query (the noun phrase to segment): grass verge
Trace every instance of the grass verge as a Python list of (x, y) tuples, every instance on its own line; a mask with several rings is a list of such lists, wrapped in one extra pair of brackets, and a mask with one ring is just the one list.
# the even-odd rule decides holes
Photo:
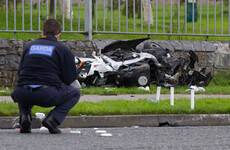
[[(109, 87), (111, 88), (105, 87), (89, 87), (81, 89), (81, 94), (89, 95), (106, 94), (104, 95), (111, 94), (156, 94), (157, 88), (157, 86), (152, 84), (150, 86), (150, 91), (142, 90), (143, 89), (138, 89), (138, 87), (128, 87), (130, 88), (124, 87), (119, 87), (121, 88), (115, 87)], [(196, 94), (221, 94), (226, 95), (230, 94), (230, 86), (228, 85), (223, 86), (219, 85), (211, 85), (207, 87), (205, 87), (206, 92), (196, 92)], [(175, 89), (174, 93), (177, 94), (190, 94), (190, 92), (185, 91), (189, 88), (186, 86), (178, 86), (180, 87), (175, 87)], [(10, 96), (13, 90), (13, 88), (6, 89), (4, 88), (0, 88), (0, 96)], [(170, 94), (170, 89), (168, 88), (162, 88), (161, 93), (162, 94)]]
[[(150, 87), (150, 91), (148, 91), (142, 90), (137, 88), (139, 87), (132, 87), (128, 88), (122, 87), (119, 88), (115, 87), (109, 87), (111, 88), (105, 87), (91, 87), (83, 88), (81, 91), (82, 94), (156, 94), (157, 85), (151, 84)], [(223, 72), (215, 75), (211, 82), (210, 83), (206, 88), (205, 86), (205, 92), (196, 92), (196, 94), (230, 94), (230, 71), (226, 72)], [(179, 87), (175, 87), (175, 94), (188, 94), (190, 93), (185, 90), (189, 88), (188, 86), (177, 86)], [(164, 94), (169, 94), (170, 92), (169, 88), (162, 88), (161, 93)]]
[[(157, 85), (151, 84), (150, 87), (150, 91), (146, 91), (141, 89), (138, 89), (138, 87), (128, 87), (130, 88), (124, 87), (92, 87), (82, 88), (81, 90), (81, 94), (156, 94)], [(209, 85), (210, 86), (205, 87), (206, 92), (196, 92), (196, 94), (226, 94), (224, 95), (230, 94), (230, 71), (222, 73), (215, 75), (215, 76)], [(8, 96), (12, 93), (13, 89), (14, 88), (10, 88), (0, 87), (0, 96)], [(185, 90), (189, 88), (186, 86), (177, 86), (179, 87), (175, 87), (175, 94), (188, 94), (190, 93)], [(170, 92), (169, 88), (162, 88), (161, 93), (164, 94), (169, 94)]]
[[(206, 6), (202, 6), (201, 10), (201, 14), (202, 20), (198, 16), (197, 22), (185, 24), (184, 15), (185, 9), (184, 4), (179, 7), (179, 23), (178, 20), (178, 10), (177, 5), (172, 5), (172, 8), (167, 4), (164, 9), (162, 5), (158, 5), (158, 7), (153, 6), (152, 9), (153, 16), (158, 16), (157, 20), (157, 24), (151, 25), (149, 30), (148, 24), (142, 22), (142, 20), (135, 15), (135, 23), (132, 17), (127, 19), (127, 24), (126, 21), (126, 15), (121, 12), (126, 8), (124, 4), (121, 4), (121, 10), (116, 9), (114, 8), (112, 15), (110, 10), (106, 11), (106, 14), (103, 13), (103, 5), (98, 4), (97, 18), (96, 15), (92, 21), (92, 30), (95, 31), (130, 32), (130, 33), (134, 32), (155, 33), (169, 33), (172, 29), (172, 33), (177, 33), (200, 34), (200, 30), (202, 34), (210, 33), (210, 35), (215, 34), (221, 35), (222, 31), (224, 35), (229, 32), (228, 25), (228, 4), (224, 2), (223, 9), (223, 22), (221, 22), (221, 16), (220, 18), (221, 11), (220, 4), (215, 7), (212, 5), (209, 6), (208, 11)], [(0, 8), (0, 30), (5, 30), (7, 33), (0, 33), (0, 38), (5, 38), (10, 39), (14, 38), (14, 33), (9, 33), (8, 31), (13, 30), (15, 29), (20, 31), (24, 29), (26, 31), (35, 30), (33, 31), (41, 30), (43, 24), (46, 19), (46, 4), (41, 3), (40, 12), (40, 17), (38, 11), (38, 7), (34, 8), (32, 12), (30, 10), (30, 3), (25, 3), (24, 9), (24, 13), (22, 13), (22, 5), (18, 2), (17, 7), (16, 16), (14, 16), (14, 11), (12, 7), (8, 9), (8, 22), (6, 16), (6, 11), (4, 7)], [(62, 10), (61, 6), (57, 6), (57, 10), (56, 17), (61, 24), (65, 31), (84, 31), (85, 21), (85, 15), (84, 4), (80, 8), (75, 4), (72, 5), (73, 13), (73, 18), (72, 22), (68, 19), (64, 18), (64, 23), (63, 25)], [(114, 34), (94, 34), (92, 39), (134, 39), (144, 37), (147, 35)], [(207, 40), (207, 36), (172, 36), (158, 35), (154, 35), (150, 38), (160, 40), (199, 40), (203, 41)], [(35, 39), (41, 33), (17, 33), (16, 39)], [(65, 39), (84, 40), (85, 36), (81, 34), (65, 33), (60, 38)], [(209, 41), (218, 40), (218, 41), (222, 40), (226, 41), (229, 40), (229, 37), (218, 37), (214, 36), (208, 38)], [(49, 13), (49, 18), (54, 18), (54, 14)], [(32, 21), (30, 18), (30, 12), (32, 16)], [(166, 17), (162, 18), (164, 12)], [(24, 21), (23, 23), (22, 16), (24, 16)], [(209, 14), (207, 19), (207, 10)], [(118, 20), (118, 16), (120, 16), (120, 21)], [(16, 18), (16, 22), (14, 22), (14, 17)], [(200, 8), (198, 8), (198, 12), (200, 12)], [(216, 10), (216, 14), (214, 14), (214, 10)], [(136, 24), (134, 29), (133, 24)], [(111, 23), (111, 16), (113, 17)], [(217, 15), (216, 19), (213, 18)], [(155, 13), (157, 8), (157, 14)], [(133, 12), (129, 12), (130, 15)], [(156, 18), (154, 18), (155, 23)], [(172, 12), (170, 13), (171, 8)], [(220, 25), (223, 24), (223, 27)], [(79, 8), (80, 10), (78, 13)]]
[[(215, 98), (217, 99), (210, 98), (200, 99), (195, 100), (195, 109), (193, 110), (190, 109), (190, 99), (175, 99), (175, 105), (171, 106), (169, 100), (164, 100), (159, 103), (155, 103), (142, 99), (136, 101), (120, 100), (110, 100), (98, 102), (79, 102), (76, 106), (72, 108), (68, 115), (72, 116), (87, 115), (133, 115), (156, 114), (226, 114), (230, 113), (230, 104), (229, 106), (230, 99), (224, 98)], [(10, 102), (0, 102), (0, 116), (14, 116), (18, 115), (18, 108), (16, 103)], [(42, 112), (46, 114), (53, 108), (44, 108), (36, 106), (32, 110), (33, 116), (37, 112)]]
[[(119, 88), (115, 87), (110, 88), (100, 87), (95, 87), (83, 88), (81, 91), (82, 94), (120, 94), (156, 94), (157, 88), (157, 86), (155, 85), (150, 85), (150, 91), (146, 91), (141, 89), (138, 89), (138, 87), (132, 87), (128, 88), (122, 87)], [(205, 87), (206, 92), (196, 92), (196, 94), (221, 94), (225, 95), (230, 94), (230, 86), (228, 86), (215, 85), (211, 86)], [(178, 86), (180, 87), (175, 87), (175, 94), (190, 94), (190, 92), (188, 92), (185, 90), (189, 88), (185, 86)], [(162, 88), (161, 93), (162, 94), (168, 94), (170, 93), (170, 89), (168, 88)]]

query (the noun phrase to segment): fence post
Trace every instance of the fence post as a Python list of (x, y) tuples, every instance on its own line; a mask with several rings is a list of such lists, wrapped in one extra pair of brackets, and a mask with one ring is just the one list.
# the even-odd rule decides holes
[(85, 36), (85, 40), (92, 40), (92, 0), (85, 0), (85, 34), (86, 32)]

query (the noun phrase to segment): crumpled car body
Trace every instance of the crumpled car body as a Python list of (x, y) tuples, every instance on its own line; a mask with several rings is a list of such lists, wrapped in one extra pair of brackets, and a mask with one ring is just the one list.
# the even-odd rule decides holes
[[(80, 73), (79, 78), (80, 82), (90, 86), (91, 85), (100, 86), (105, 85), (128, 86), (146, 86), (152, 83), (165, 87), (175, 86), (182, 85), (188, 85), (207, 86), (210, 82), (212, 80), (212, 76), (210, 72), (206, 72), (206, 68), (199, 69), (195, 67), (195, 63), (199, 62), (197, 55), (193, 51), (189, 51), (188, 54), (189, 57), (185, 58), (183, 57), (175, 58), (170, 54), (170, 50), (164, 48), (153, 42), (145, 42), (142, 50), (137, 50), (136, 47), (141, 43), (150, 38), (141, 38), (143, 39), (127, 40), (122, 40), (111, 43), (101, 50), (101, 54), (99, 56), (93, 55), (94, 58), (77, 58), (76, 64), (78, 65), (84, 62), (82, 66), (79, 66)], [(85, 73), (84, 78), (81, 75)]]

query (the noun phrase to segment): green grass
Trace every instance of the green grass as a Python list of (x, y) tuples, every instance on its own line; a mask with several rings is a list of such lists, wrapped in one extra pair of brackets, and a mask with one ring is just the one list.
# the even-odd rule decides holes
[[(148, 91), (142, 90), (137, 88), (139, 87), (90, 87), (82, 88), (81, 90), (81, 94), (87, 94), (85, 95), (94, 94), (156, 94), (157, 85), (151, 84), (150, 87), (150, 91)], [(196, 92), (196, 94), (230, 94), (230, 71), (226, 72), (225, 72), (217, 74), (215, 76), (208, 86), (207, 87), (203, 87), (205, 88), (205, 92)], [(179, 87), (175, 87), (175, 94), (189, 94), (189, 92), (185, 91), (190, 87), (184, 86), (177, 86)], [(0, 87), (0, 96), (9, 96), (13, 90), (13, 89), (11, 86), (10, 88)], [(161, 93), (164, 94), (169, 94), (170, 92), (169, 88), (162, 88)]]
[[(120, 100), (110, 100), (98, 102), (94, 103), (95, 102), (80, 102), (75, 106), (71, 109), (68, 115), (72, 116), (87, 115), (129, 115), (133, 114), (133, 115), (156, 114), (226, 114), (230, 113), (230, 107), (229, 103), (230, 99), (218, 98), (216, 99), (209, 98), (205, 99), (201, 99), (195, 100), (195, 109), (193, 110), (190, 109), (190, 100), (186, 99), (176, 99), (174, 106), (171, 106), (169, 100), (164, 100), (159, 103), (155, 103), (147, 101), (142, 99), (136, 101)], [(18, 108), (16, 103), (10, 102), (0, 102), (0, 116), (14, 116), (18, 115)], [(32, 110), (33, 116), (37, 112), (42, 112), (46, 114), (53, 108), (44, 108), (36, 106)]]
[[(215, 114), (230, 113), (230, 104), (229, 106), (230, 99), (218, 98), (214, 99), (210, 98), (200, 99), (195, 101), (195, 109), (193, 110), (190, 109), (190, 100), (186, 99), (176, 99), (174, 107), (170, 106), (169, 100), (164, 100), (159, 103), (155, 103), (149, 102), (145, 100), (132, 101), (122, 100), (112, 100), (97, 102), (98, 103), (90, 102), (79, 102), (69, 113), (69, 115), (77, 116), (82, 115), (111, 115), (134, 114)], [(150, 85), (150, 91), (146, 91), (138, 89), (137, 87), (125, 88), (124, 87), (118, 88), (113, 87), (109, 88), (97, 87), (84, 88), (81, 92), (83, 94), (156, 94), (156, 85)], [(198, 92), (195, 94), (230, 94), (230, 72), (229, 72), (216, 75), (208, 87), (204, 88), (207, 90), (204, 92)], [(0, 102), (0, 116), (14, 116), (18, 115), (18, 108), (16, 103), (10, 102)], [(35, 106), (33, 109), (33, 115), (37, 112), (42, 112), (47, 114), (53, 108), (43, 108)], [(189, 94), (189, 92), (184, 91), (189, 87), (175, 87), (175, 94)], [(0, 91), (4, 90), (5, 92), (0, 92), (0, 95), (8, 95), (12, 92), (12, 88), (7, 89), (1, 86)], [(170, 92), (168, 88), (163, 88), (161, 92), (163, 94), (169, 94)]]
[[(102, 87), (94, 87), (82, 88), (81, 90), (81, 94), (91, 95), (96, 94), (137, 94), (156, 94), (157, 88), (157, 86), (152, 84), (150, 86), (150, 91), (148, 91), (142, 90), (137, 88), (139, 87), (132, 87), (128, 88), (124, 87), (117, 88), (119, 87), (112, 87), (108, 88)], [(196, 92), (196, 94), (221, 94), (226, 95), (230, 94), (230, 86), (214, 85), (210, 85), (206, 87), (205, 88), (206, 92)], [(190, 94), (190, 92), (187, 92), (188, 87), (184, 86), (178, 86), (180, 87), (175, 87), (175, 94)], [(13, 90), (13, 88), (9, 88), (8, 90), (4, 88), (0, 89), (0, 96), (10, 96)], [(161, 93), (162, 94), (170, 94), (170, 89), (168, 88), (162, 88)]]
[(9, 87), (2, 87), (4, 86), (0, 87), (0, 96), (7, 96), (11, 95), (11, 94), (13, 90), (13, 88)]
[[(221, 9), (219, 5), (217, 6), (216, 27), (214, 26), (214, 7), (210, 4), (209, 11), (209, 15), (208, 34), (214, 34), (214, 29), (216, 28), (216, 34), (221, 34)], [(81, 5), (80, 12), (80, 22), (78, 20), (78, 6), (74, 5), (73, 4), (74, 16), (72, 23), (72, 30), (77, 31), (79, 27), (80, 31), (84, 31), (84, 5)], [(198, 21), (194, 25), (194, 33), (199, 34), (199, 26), (201, 20), (201, 30), (203, 34), (207, 34), (207, 7), (202, 5), (202, 20), (199, 19), (199, 13), (200, 11), (198, 6)], [(92, 39), (134, 39), (144, 37), (147, 35), (137, 35), (115, 34), (95, 34)], [(154, 35), (150, 38), (161, 40), (199, 40), (203, 41), (206, 40), (206, 37), (194, 36), (164, 36)], [(163, 6), (159, 5), (158, 8), (158, 18), (157, 29), (155, 19), (154, 17), (154, 25), (150, 27), (150, 33), (163, 33)], [(172, 33), (177, 33), (178, 31), (177, 6), (173, 5), (172, 10)], [(97, 31), (103, 31), (103, 5), (98, 5)], [(228, 5), (224, 5), (224, 12), (227, 12), (223, 14), (223, 34), (229, 34), (228, 23), (229, 19), (228, 16)], [(30, 11), (29, 4), (25, 4), (25, 12), (24, 16), (25, 20), (24, 29), (27, 30), (31, 30), (30, 23)], [(165, 9), (165, 33), (170, 33), (170, 7), (168, 4)], [(64, 33), (60, 39), (67, 39), (84, 40), (84, 35), (77, 33)], [(18, 4), (18, 6), (16, 18), (17, 18), (16, 27), (17, 30), (22, 30), (22, 17), (21, 4)], [(184, 5), (181, 5), (180, 10), (180, 20), (179, 24), (180, 26), (180, 33), (185, 33), (184, 12), (185, 8)], [(17, 33), (17, 39), (36, 39), (40, 33)], [(38, 7), (37, 9), (33, 9), (32, 13), (33, 17), (32, 24), (33, 25), (32, 30), (39, 30), (38, 19)], [(118, 15), (118, 11), (116, 8), (113, 12), (113, 21), (112, 25), (113, 27), (112, 31), (119, 32)], [(125, 6), (121, 4), (120, 29), (121, 32), (126, 32), (126, 16), (121, 14)], [(14, 13), (12, 9), (9, 9), (8, 16), (9, 16), (8, 27), (9, 31), (14, 29)], [(0, 30), (6, 30), (6, 20), (5, 11), (3, 8), (0, 12), (2, 16), (0, 19)], [(108, 9), (107, 14), (105, 21), (105, 31), (111, 31), (111, 13)], [(46, 6), (44, 3), (41, 7), (41, 16), (40, 29), (42, 29), (42, 25), (46, 19)], [(135, 32), (141, 32), (141, 21), (136, 14), (135, 19)], [(14, 33), (0, 33), (0, 38), (5, 38), (10, 39), (14, 38)], [(133, 18), (128, 18), (128, 32), (133, 32)], [(62, 21), (61, 8), (57, 7), (57, 20), (63, 25)], [(209, 37), (208, 40), (229, 40), (229, 37)], [(65, 19), (64, 26), (65, 24), (65, 31), (70, 30), (70, 20)], [(192, 33), (192, 23), (187, 23), (187, 33)], [(143, 23), (143, 32), (148, 33), (148, 25)], [(96, 31), (96, 18), (94, 18), (92, 24), (93, 30)], [(153, 16), (156, 17), (156, 9), (154, 5), (152, 7)], [(51, 13), (49, 17), (54, 17)], [(80, 23), (80, 27), (77, 25)]]
[(210, 82), (210, 86), (230, 86), (230, 71), (226, 71), (228, 72), (220, 72), (214, 76), (213, 80)]
[[(150, 91), (148, 91), (142, 90), (137, 88), (139, 87), (133, 87), (127, 88), (123, 87), (119, 88), (115, 87), (110, 88), (100, 87), (95, 87), (83, 88), (81, 91), (82, 94), (156, 94), (157, 86), (151, 84), (150, 89)], [(213, 85), (209, 85), (211, 86), (204, 87), (206, 91), (204, 92), (196, 92), (196, 94), (230, 94), (230, 86)], [(191, 94), (185, 90), (189, 88), (185, 86), (178, 86), (180, 87), (175, 87), (175, 94)], [(168, 88), (162, 88), (161, 93), (162, 94), (168, 94), (170, 93), (170, 89)]]

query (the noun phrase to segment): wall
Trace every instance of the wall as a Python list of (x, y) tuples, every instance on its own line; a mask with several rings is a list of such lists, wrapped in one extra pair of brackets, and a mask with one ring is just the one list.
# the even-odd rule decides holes
[[(227, 71), (230, 67), (230, 51), (229, 42), (211, 41), (213, 42), (205, 41), (176, 41), (178, 40), (171, 41), (167, 41), (149, 40), (171, 50), (174, 57), (184, 56), (186, 57), (188, 50), (192, 50), (198, 55), (199, 59), (199, 67), (205, 67), (214, 74), (221, 71)], [(23, 49), (27, 42), (34, 41), (32, 40), (16, 40), (0, 39), (0, 86), (12, 86), (16, 85), (17, 79), (17, 71)], [(99, 48), (103, 49), (107, 45), (111, 43), (116, 40), (102, 39), (95, 39), (91, 41), (68, 40), (64, 40), (60, 41), (64, 44), (68, 45), (68, 46), (76, 56), (83, 57), (90, 57), (93, 50), (98, 50)], [(137, 49), (141, 49), (143, 46), (143, 42), (137, 46)]]

